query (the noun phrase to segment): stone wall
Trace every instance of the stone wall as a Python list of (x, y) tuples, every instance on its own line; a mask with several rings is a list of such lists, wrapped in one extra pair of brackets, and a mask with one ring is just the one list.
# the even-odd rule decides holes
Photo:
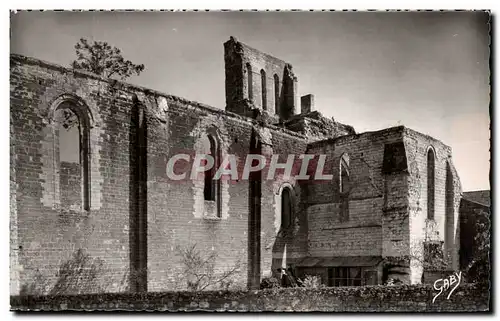
[[(399, 208), (404, 207), (404, 193), (405, 187), (401, 178), (403, 173), (394, 173), (388, 176), (383, 173), (384, 151), (385, 145), (403, 140), (401, 127), (382, 131), (340, 137), (336, 139), (309, 144), (308, 154), (327, 154), (324, 173), (334, 175), (331, 180), (320, 182), (308, 182), (306, 186), (307, 192), (309, 234), (309, 253), (313, 256), (386, 256), (391, 255), (385, 245), (391, 238), (397, 237), (399, 242), (405, 242), (404, 236), (408, 237), (407, 226), (398, 223), (396, 237), (392, 234), (389, 224), (396, 224), (393, 220), (387, 221), (385, 215), (389, 208)], [(349, 184), (347, 212), (342, 216), (342, 194), (340, 190), (340, 162), (344, 154), (349, 160)], [(385, 184), (394, 184), (389, 187)]]
[[(223, 176), (221, 182), (221, 217), (215, 217), (207, 212), (207, 203), (203, 201), (203, 181), (187, 179), (173, 182), (166, 176), (166, 161), (176, 154), (183, 153), (193, 155), (194, 150), (199, 152), (201, 138), (208, 133), (215, 136), (220, 144), (222, 157), (235, 154), (239, 175), (241, 176), (246, 157), (251, 151), (251, 139), (253, 130), (259, 132), (259, 140), (264, 145), (262, 154), (269, 160), (274, 154), (280, 154), (280, 163), (285, 161), (289, 154), (299, 155), (304, 152), (306, 145), (304, 138), (290, 131), (271, 126), (267, 128), (260, 126), (253, 120), (191, 102), (159, 95), (144, 101), (150, 101), (148, 123), (148, 266), (149, 290), (156, 291), (175, 288), (185, 288), (185, 281), (179, 284), (185, 269), (179, 249), (194, 245), (204, 253), (216, 253), (217, 257), (216, 271), (223, 273), (237, 264), (242, 265), (236, 278), (239, 287), (244, 287), (248, 271), (248, 264), (258, 264), (248, 260), (252, 242), (249, 241), (249, 234), (255, 222), (249, 220), (252, 213), (249, 202), (250, 194), (249, 181), (241, 179), (233, 180)], [(284, 242), (288, 244), (288, 252), (305, 251), (304, 238), (289, 238), (285, 242), (279, 233), (281, 220), (279, 193), (283, 184), (290, 184), (298, 195), (296, 201), (300, 201), (300, 192), (289, 178), (283, 179), (279, 171), (276, 179), (267, 180), (267, 172), (263, 172), (260, 218), (260, 253), (254, 253), (260, 257), (259, 275), (269, 275), (278, 263), (273, 258), (279, 261)]]
[[(79, 248), (86, 249), (89, 255), (103, 260), (106, 274), (100, 276), (110, 292), (127, 289), (156, 291), (186, 288), (185, 266), (181, 252), (194, 245), (203, 255), (217, 255), (214, 273), (221, 273), (239, 264), (239, 273), (233, 277), (242, 287), (246, 286), (247, 264), (258, 264), (248, 260), (250, 222), (250, 186), (248, 180), (221, 180), (220, 217), (208, 215), (210, 205), (203, 200), (203, 181), (189, 179), (191, 162), (180, 170), (187, 171), (187, 180), (171, 181), (166, 175), (166, 163), (174, 154), (185, 153), (191, 156), (200, 151), (202, 138), (209, 134), (215, 136), (223, 156), (230, 154), (235, 155), (240, 176), (250, 145), (252, 132), (257, 132), (266, 158), (279, 153), (279, 163), (285, 162), (289, 154), (301, 155), (306, 149), (306, 137), (286, 129), (260, 123), (253, 119), (191, 101), (81, 72), (77, 72), (26, 57), (11, 55), (11, 120), (12, 126), (11, 147), (14, 161), (11, 167), (13, 206), (11, 216), (19, 228), (13, 237), (19, 244), (16, 258), (19, 262), (21, 286), (32, 283), (40, 276), (48, 280), (48, 287), (55, 282), (58, 268)], [(281, 223), (280, 194), (284, 185), (292, 187), (295, 195), (296, 209), (300, 209), (300, 187), (278, 171), (276, 179), (262, 181), (261, 230), (257, 233), (260, 245), (257, 274), (268, 275), (286, 259), (306, 253), (306, 232), (303, 213), (297, 212), (291, 234), (280, 234)], [(58, 141), (51, 117), (59, 105), (69, 101), (88, 119), (89, 145), (89, 210), (64, 209), (60, 204), (84, 198), (74, 183), (73, 190), (64, 187), (70, 177), (75, 182), (78, 168), (63, 170), (57, 157)]]
[[(123, 291), (128, 285), (121, 282), (127, 273), (129, 262), (129, 159), (129, 134), (132, 126), (129, 115), (131, 103), (111, 90), (111, 84), (91, 75), (72, 73), (63, 68), (21, 56), (11, 55), (10, 83), (11, 138), (12, 159), (11, 170), (15, 184), (11, 192), (16, 230), (13, 242), (17, 244), (16, 254), (18, 279), (17, 289), (12, 289), (15, 293), (35, 282), (36, 278), (43, 278), (49, 285), (55, 283), (57, 269), (79, 248), (86, 248), (91, 256), (103, 259), (106, 263), (106, 274), (101, 277), (108, 291)], [(61, 206), (61, 197), (69, 197), (60, 191), (60, 166), (56, 158), (58, 146), (54, 134), (53, 112), (64, 102), (71, 102), (88, 120), (90, 167), (89, 179), (90, 191), (90, 209), (69, 209)]]
[(303, 134), (307, 137), (309, 142), (312, 142), (320, 140), (336, 138), (342, 136), (355, 134), (355, 130), (352, 126), (346, 125), (331, 119), (324, 117), (319, 111), (314, 111), (309, 113), (296, 115), (290, 118), (285, 124), (286, 128)]
[(225, 50), (226, 88), (226, 110), (242, 115), (250, 116), (252, 107), (262, 110), (266, 110), (269, 115), (275, 115), (287, 118), (296, 113), (300, 108), (298, 98), (297, 79), (293, 73), (291, 65), (277, 58), (262, 52), (242, 43), (231, 37), (231, 39), (224, 44)]
[[(260, 277), (275, 273), (276, 269), (308, 256), (372, 256), (395, 257), (406, 255), (413, 240), (418, 248), (425, 238), (444, 241), (453, 268), (457, 261), (459, 180), (451, 161), (451, 149), (432, 138), (401, 127), (359, 134), (351, 127), (325, 118), (316, 112), (293, 116), (297, 108), (297, 80), (289, 64), (232, 39), (225, 43), (226, 81), (226, 106), (224, 110), (144, 88), (16, 55), (11, 55), (10, 91), (11, 95), (11, 254), (13, 294), (41, 278), (47, 281), (47, 289), (57, 280), (57, 269), (79, 249), (86, 249), (88, 255), (105, 262), (100, 287), (109, 292), (186, 289), (188, 281), (184, 251), (194, 247), (200, 255), (215, 256), (213, 273), (220, 274), (238, 265), (238, 272), (229, 279), (235, 287), (258, 287)], [(175, 170), (188, 174), (186, 179), (172, 181), (167, 175), (167, 162), (175, 155), (200, 153), (209, 137), (213, 138), (222, 159), (227, 155), (235, 155), (240, 176), (248, 154), (257, 152), (265, 156), (268, 163), (277, 155), (279, 164), (285, 163), (290, 155), (295, 155), (292, 176), (287, 178), (282, 169), (269, 179), (265, 170), (250, 181), (241, 178), (230, 180), (223, 176), (217, 188), (219, 192), (217, 200), (204, 200), (204, 179), (189, 179), (192, 162), (177, 162)], [(54, 115), (63, 106), (68, 106), (81, 121), (80, 140), (80, 162), (69, 165), (59, 158), (59, 135)], [(426, 222), (426, 153), (430, 147), (436, 153), (435, 220)], [(281, 222), (281, 196), (285, 187), (290, 189), (293, 211), (290, 226), (283, 228)], [(304, 153), (316, 155), (309, 169), (310, 181), (299, 182), (292, 177), (299, 173), (302, 161), (298, 156)], [(332, 180), (313, 181), (319, 153), (327, 155), (323, 175), (334, 175)], [(349, 191), (340, 191), (340, 161), (343, 156), (349, 164)], [(286, 122), (279, 121), (274, 109), (274, 73), (279, 77), (279, 113)], [(247, 63), (251, 64), (254, 74), (252, 85), (255, 101), (248, 101)], [(260, 73), (261, 68), (266, 73), (267, 113), (263, 110)], [(417, 283), (422, 265), (416, 265), (411, 281)]]
[(73, 297), (69, 296), (51, 297), (11, 297), (11, 310), (112, 310), (157, 311), (238, 311), (242, 312), (253, 311), (311, 312), (315, 311), (330, 312), (484, 312), (491, 311), (489, 291), (487, 286), (481, 286), (464, 284), (459, 286), (447, 301), (446, 294), (442, 294), (433, 302), (433, 298), (438, 292), (430, 286), (393, 286), (387, 287), (377, 286), (310, 289), (300, 288), (256, 291), (216, 292), (201, 292), (197, 293), (179, 292), (132, 294), (101, 294)]
[[(409, 171), (408, 182), (408, 191), (410, 226), (410, 238), (411, 279), (411, 283), (419, 283), (423, 269), (426, 264), (424, 256), (424, 242), (442, 244), (443, 256), (445, 260), (443, 269), (458, 270), (459, 232), (459, 206), (462, 192), (460, 182), (452, 161), (451, 148), (431, 137), (416, 132), (410, 129), (405, 129), (405, 135), (404, 139)], [(434, 173), (434, 219), (428, 218), (428, 172), (427, 155), (431, 149), (435, 156)]]

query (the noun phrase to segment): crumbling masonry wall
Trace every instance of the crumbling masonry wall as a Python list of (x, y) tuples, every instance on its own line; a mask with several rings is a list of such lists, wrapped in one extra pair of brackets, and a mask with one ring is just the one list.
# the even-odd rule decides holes
[(453, 293), (448, 300), (443, 293), (433, 302), (436, 292), (431, 285), (346, 287), (326, 288), (316, 289), (296, 288), (271, 289), (260, 291), (246, 291), (224, 292), (220, 291), (199, 293), (187, 292), (171, 292), (136, 294), (104, 294), (80, 296), (11, 297), (11, 309), (22, 311), (28, 309), (50, 311), (77, 310), (110, 310), (119, 309), (185, 311), (219, 311), (258, 312), (267, 311), (271, 312), (284, 311), (307, 312), (319, 311), (325, 312), (471, 312), (490, 311), (492, 305), (491, 296), (487, 286), (479, 284), (462, 284)]
[[(325, 174), (333, 174), (333, 179), (329, 181), (307, 183), (308, 202), (309, 246), (309, 252), (311, 256), (391, 256), (395, 254), (391, 246), (392, 242), (400, 244), (408, 243), (408, 233), (407, 220), (405, 225), (404, 214), (399, 213), (401, 209), (405, 207), (405, 200), (404, 196), (405, 186), (404, 181), (405, 175), (402, 171), (396, 170), (392, 173), (383, 172), (385, 146), (402, 140), (402, 128), (393, 128), (385, 130), (346, 136), (310, 144), (307, 153), (316, 154), (326, 154)], [(342, 155), (347, 155), (349, 160), (349, 185), (347, 211), (342, 209), (343, 205), (340, 189), (340, 163)]]
[(203, 253), (217, 253), (216, 272), (223, 272), (239, 265), (239, 273), (232, 278), (242, 287), (246, 287), (248, 222), (248, 182), (234, 183), (222, 178), (221, 187), (221, 217), (217, 217), (207, 209), (208, 203), (203, 200), (203, 180), (189, 180), (191, 162), (187, 163), (185, 168), (179, 169), (179, 173), (187, 172), (187, 179), (176, 181), (170, 180), (166, 173), (166, 163), (174, 154), (185, 153), (193, 157), (201, 138), (208, 133), (213, 133), (219, 141), (223, 155), (233, 154), (242, 162), (249, 150), (249, 141), (252, 124), (246, 120), (236, 117), (227, 117), (222, 111), (195, 103), (179, 99), (151, 94), (146, 100), (151, 102), (149, 106), (148, 149), (148, 285), (149, 291), (158, 291), (168, 289), (184, 289), (186, 285), (186, 268), (181, 251), (190, 246), (195, 246)]
[[(204, 256), (214, 252), (217, 257), (213, 272), (220, 273), (238, 265), (238, 273), (225, 283), (246, 287), (248, 264), (253, 264), (259, 277), (272, 272), (284, 259), (306, 252), (306, 229), (297, 215), (294, 233), (285, 237), (280, 232), (280, 193), (284, 185), (289, 184), (296, 194), (295, 203), (300, 204), (300, 190), (296, 183), (285, 179), (263, 180), (260, 223), (263, 230), (257, 232), (261, 245), (258, 255), (260, 263), (248, 261), (249, 209), (249, 182), (242, 180), (221, 182), (221, 217), (213, 217), (203, 199), (203, 189), (198, 180), (170, 181), (166, 174), (166, 163), (174, 154), (185, 153), (193, 156), (199, 147), (201, 138), (208, 133), (215, 135), (223, 154), (236, 154), (240, 174), (250, 147), (251, 132), (258, 131), (265, 155), (280, 154), (280, 162), (284, 162), (289, 154), (302, 154), (306, 148), (306, 137), (291, 131), (198, 103), (85, 73), (72, 71), (30, 58), (11, 55), (11, 146), (13, 163), (11, 167), (11, 218), (13, 229), (12, 244), (20, 244), (13, 251), (13, 281), (20, 281), (17, 291), (41, 278), (48, 280), (43, 292), (47, 292), (56, 281), (58, 268), (80, 248), (104, 262), (103, 272), (98, 277), (99, 291), (152, 291), (186, 289), (188, 279), (182, 250), (194, 245)], [(70, 102), (89, 115), (89, 163), (90, 207), (89, 211), (64, 208), (64, 199), (78, 200), (77, 190), (61, 189), (61, 182), (79, 177), (74, 163), (63, 172), (57, 157), (59, 145), (51, 117), (60, 104)]]
[[(38, 277), (47, 281), (41, 292), (48, 291), (57, 279), (56, 273), (60, 265), (71, 257), (74, 252), (80, 248), (85, 249), (91, 256), (103, 259), (105, 263), (100, 285), (108, 291), (124, 291), (128, 285), (127, 278), (129, 258), (128, 228), (129, 224), (128, 200), (129, 196), (129, 149), (128, 140), (130, 129), (129, 113), (130, 102), (113, 93), (109, 83), (85, 74), (72, 73), (62, 68), (21, 56), (11, 55), (10, 91), (11, 95), (11, 148), (12, 152), (11, 181), (15, 182), (11, 190), (11, 217), (13, 226), (17, 226), (14, 232), (17, 236), (12, 244), (17, 244), (11, 253), (17, 260), (17, 264), (11, 268), (18, 274), (17, 286), (13, 293), (27, 289)], [(68, 101), (72, 103), (90, 118), (90, 171), (89, 175), (91, 190), (89, 211), (71, 209), (61, 206), (61, 192), (58, 188), (60, 173), (55, 157), (58, 148), (54, 134), (52, 116), (59, 104)]]
[[(369, 132), (356, 135), (348, 135), (309, 144), (308, 153), (315, 154), (328, 154), (325, 173), (333, 175), (333, 179), (324, 183), (316, 182), (307, 182), (304, 187), (307, 192), (308, 234), (308, 251), (310, 256), (382, 256), (388, 268), (389, 277), (397, 278), (406, 283), (420, 283), (426, 264), (424, 256), (424, 242), (443, 242), (443, 266), (433, 266), (439, 269), (457, 269), (459, 244), (458, 209), (461, 195), (459, 179), (451, 161), (451, 148), (432, 138), (403, 127), (396, 127), (374, 132)], [(435, 199), (434, 219), (427, 219), (427, 152), (430, 147), (436, 152), (434, 183)], [(348, 214), (345, 213), (340, 191), (340, 158), (345, 154), (349, 156), (349, 177)]]
[[(256, 254), (248, 235), (257, 222), (248, 222), (251, 216), (249, 180), (230, 181), (223, 176), (221, 183), (222, 217), (216, 217), (206, 209), (207, 202), (203, 202), (203, 183), (198, 180), (171, 181), (166, 174), (166, 163), (173, 155), (181, 153), (193, 155), (201, 138), (211, 132), (219, 140), (223, 155), (235, 155), (240, 177), (247, 156), (251, 150), (252, 130), (259, 133), (257, 138), (264, 147), (262, 154), (269, 159), (274, 154), (280, 154), (280, 162), (285, 162), (288, 154), (302, 154), (306, 147), (305, 139), (298, 134), (271, 126), (263, 127), (253, 120), (207, 106), (170, 96), (163, 96), (158, 93), (150, 93), (145, 100), (149, 102), (148, 143), (148, 290), (185, 289), (185, 265), (179, 250), (193, 244), (204, 253), (217, 253), (216, 272), (223, 273), (238, 265), (238, 273), (226, 282), (234, 282), (233, 287), (246, 287), (248, 269), (255, 269), (259, 276), (269, 275), (276, 267), (281, 267), (281, 255), (285, 243), (295, 245), (288, 245), (288, 257), (294, 256), (293, 250), (305, 252), (305, 243), (300, 247), (300, 238), (283, 240), (280, 233), (280, 202), (279, 193), (283, 184), (288, 183), (295, 187), (295, 182), (284, 181), (280, 178), (271, 180), (263, 179), (261, 183), (260, 231), (260, 250)], [(253, 266), (257, 263), (247, 258), (258, 256), (259, 267)], [(189, 178), (190, 168), (182, 167), (177, 174), (187, 171)], [(300, 200), (300, 191), (294, 188), (298, 195), (296, 201)]]
[[(277, 268), (293, 264), (308, 256), (380, 256), (402, 267), (407, 283), (420, 283), (423, 269), (421, 248), (424, 241), (444, 241), (448, 267), (455, 268), (458, 263), (458, 208), (461, 195), (459, 179), (451, 161), (451, 149), (438, 141), (403, 127), (359, 134), (351, 127), (325, 118), (315, 111), (293, 116), (298, 108), (297, 80), (289, 64), (231, 39), (225, 43), (226, 81), (226, 106), (223, 110), (144, 88), (76, 71), (18, 55), (11, 55), (11, 141), (10, 214), (11, 236), (11, 294), (37, 288), (37, 293), (48, 293), (58, 278), (58, 268), (80, 249), (104, 264), (91, 291), (158, 291), (186, 289), (193, 281), (185, 251), (194, 247), (200, 258), (215, 257), (211, 273), (221, 275), (230, 270), (236, 271), (216, 286), (231, 288), (257, 288), (261, 277), (276, 274)], [(258, 152), (266, 157), (268, 164), (274, 155), (279, 155), (278, 163), (284, 164), (290, 154), (295, 155), (292, 177), (285, 177), (283, 168), (267, 180), (269, 166), (250, 181), (223, 177), (217, 188), (217, 200), (204, 200), (204, 178), (189, 179), (194, 154), (202, 152), (209, 136), (215, 142), (221, 157), (235, 155), (240, 176), (248, 154)], [(61, 148), (55, 114), (63, 106), (70, 106), (82, 123), (80, 131), (81, 161), (66, 163), (58, 156)], [(319, 157), (310, 162), (310, 181), (295, 181), (303, 161), (297, 157), (302, 153), (327, 155), (323, 173), (334, 175), (331, 181), (315, 181), (311, 169)], [(426, 154), (430, 147), (435, 153), (435, 218), (426, 221), (427, 188)], [(187, 173), (187, 179), (171, 180), (167, 175), (167, 161), (177, 154), (189, 154), (191, 162), (179, 161), (175, 167), (176, 174)], [(292, 209), (291, 225), (284, 227), (281, 221), (281, 195), (289, 188)], [(341, 160), (348, 163), (349, 188), (340, 192)], [(265, 72), (267, 95), (262, 95), (262, 76)], [(249, 81), (247, 63), (255, 73)], [(279, 78), (275, 97), (274, 74)], [(249, 82), (255, 99), (249, 100)]]
[(254, 108), (266, 112), (273, 121), (277, 122), (279, 116), (286, 120), (300, 109), (298, 95), (297, 78), (293, 72), (291, 65), (277, 58), (262, 52), (232, 38), (224, 44), (225, 52), (226, 90), (226, 110), (233, 112), (240, 115), (251, 116)]
[[(424, 255), (424, 242), (432, 242), (442, 244), (444, 262), (442, 267), (451, 270), (457, 270), (459, 261), (459, 210), (461, 195), (461, 185), (456, 171), (452, 162), (451, 148), (431, 137), (416, 132), (410, 129), (405, 129), (405, 135), (404, 139), (409, 171), (408, 182), (408, 194), (410, 221), (410, 237), (411, 283), (420, 283), (424, 268), (428, 268)], [(428, 211), (427, 156), (430, 148), (434, 151), (435, 158), (434, 219), (428, 219), (427, 215)]]

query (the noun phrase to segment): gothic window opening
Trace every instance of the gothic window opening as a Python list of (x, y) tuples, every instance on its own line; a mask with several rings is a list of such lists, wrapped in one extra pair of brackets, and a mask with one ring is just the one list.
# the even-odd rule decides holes
[(350, 181), (349, 172), (349, 159), (346, 153), (341, 157), (340, 168), (340, 192), (343, 193), (347, 193), (349, 190), (349, 179)]
[(279, 76), (276, 74), (274, 74), (274, 94), (275, 112), (277, 114), (279, 114)]
[(204, 172), (204, 200), (210, 202), (215, 202), (209, 207), (213, 208), (213, 213), (209, 215), (214, 215), (221, 218), (220, 203), (220, 196), (221, 198), (220, 189), (221, 191), (220, 183), (220, 179), (214, 179), (217, 169), (219, 168), (221, 161), (221, 152), (220, 147), (217, 140), (213, 135), (207, 135), (203, 137), (203, 153), (212, 156), (214, 162), (213, 166)]
[(289, 187), (285, 187), (282, 191), (281, 198), (281, 226), (283, 229), (287, 229), (291, 226), (292, 218), (293, 205), (292, 204), (292, 195), (291, 190)]
[(247, 80), (248, 94), (248, 98), (249, 100), (253, 100), (253, 85), (252, 68), (250, 64), (248, 63), (246, 64), (247, 74)]
[(79, 112), (75, 106), (69, 102), (63, 102), (57, 109), (54, 114), (55, 126), (55, 142), (56, 151), (55, 155), (56, 159), (56, 179), (59, 185), (59, 193), (58, 197), (61, 207), (67, 210), (78, 211), (90, 209), (89, 190), (89, 154), (88, 127), (84, 115)]
[(215, 166), (217, 150), (216, 143), (212, 136), (207, 136), (208, 143), (208, 147), (207, 154), (214, 158), (214, 165), (204, 173), (204, 199), (208, 201), (215, 201), (216, 187), (214, 178), (215, 172)]
[(349, 162), (349, 158), (347, 154), (343, 154), (340, 161), (340, 185), (339, 183), (340, 196), (341, 210), (340, 221), (343, 222), (348, 221), (349, 217), (349, 195), (350, 185)]
[(448, 256), (449, 251), (452, 251), (454, 243), (454, 196), (453, 178), (453, 174), (451, 170), (450, 163), (447, 162), (446, 167), (445, 195), (445, 245)]
[(429, 148), (427, 155), (427, 217), (430, 221), (434, 219), (435, 209), (435, 156), (434, 152), (432, 148)]
[(261, 84), (262, 102), (262, 106), (263, 110), (267, 110), (267, 89), (266, 78), (266, 74), (264, 70), (262, 70), (260, 71), (261, 75)]

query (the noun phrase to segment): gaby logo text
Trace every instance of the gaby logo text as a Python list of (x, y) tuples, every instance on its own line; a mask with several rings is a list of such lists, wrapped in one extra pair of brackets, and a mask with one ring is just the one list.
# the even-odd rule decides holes
[(434, 303), (435, 301), (441, 294), (449, 289), (451, 289), (448, 294), (447, 299), (449, 299), (451, 295), (456, 289), (460, 283), (461, 281), (461, 277), (462, 273), (461, 271), (457, 273), (456, 272), (448, 277), (444, 279), (439, 279), (434, 282), (434, 289), (439, 292), (434, 297), (432, 302)]

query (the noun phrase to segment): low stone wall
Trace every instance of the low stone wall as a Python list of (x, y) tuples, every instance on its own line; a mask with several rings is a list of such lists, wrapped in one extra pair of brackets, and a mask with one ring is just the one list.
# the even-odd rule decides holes
[(22, 297), (16, 296), (11, 296), (11, 310), (23, 311), (32, 310), (50, 310), (54, 311), (69, 310), (120, 310), (151, 311), (155, 310), (166, 311), (236, 311), (256, 312), (261, 311), (288, 311), (363, 312), (484, 312), (490, 311), (489, 288), (485, 286), (466, 284), (462, 284), (453, 293), (447, 301), (448, 291), (442, 293), (433, 304), (432, 299), (438, 292), (428, 285), (408, 286), (380, 286), (346, 287), (315, 289), (296, 288), (272, 289), (257, 291), (217, 292), (156, 292), (137, 294), (128, 293), (116, 294), (98, 294), (74, 296), (45, 296), (41, 297), (27, 296)]

